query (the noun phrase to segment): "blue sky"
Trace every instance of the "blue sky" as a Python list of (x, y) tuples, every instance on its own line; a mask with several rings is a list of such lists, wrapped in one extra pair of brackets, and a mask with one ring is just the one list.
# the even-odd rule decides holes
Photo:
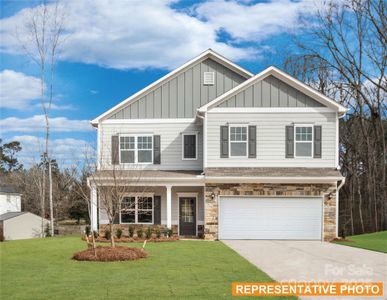
[[(311, 1), (276, 0), (272, 1), (172, 1), (164, 0), (136, 1), (71, 0), (62, 2), (66, 14), (65, 29), (66, 39), (62, 45), (59, 60), (57, 64), (54, 91), (54, 108), (50, 113), (53, 132), (51, 137), (53, 153), (60, 163), (68, 164), (82, 154), (80, 149), (86, 144), (95, 143), (95, 132), (87, 122), (134, 93), (205, 50), (211, 48), (251, 71), (255, 74), (270, 65), (280, 66), (283, 55), (291, 51), (292, 40), (304, 32), (299, 19), (313, 13), (315, 8)], [(27, 15), (40, 1), (2, 1), (0, 27), (1, 52), (0, 71), (1, 88), (0, 95), (0, 137), (7, 141), (17, 139), (21, 141), (24, 148), (21, 158), (26, 165), (39, 154), (42, 148), (40, 137), (44, 135), (42, 113), (40, 104), (38, 72), (36, 65), (25, 55), (19, 42), (15, 37), (15, 31), (21, 32)]]

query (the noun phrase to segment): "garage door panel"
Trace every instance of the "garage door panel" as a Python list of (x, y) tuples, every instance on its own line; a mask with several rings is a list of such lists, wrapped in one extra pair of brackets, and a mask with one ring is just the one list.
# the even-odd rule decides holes
[(322, 216), (322, 198), (245, 198), (241, 197), (225, 198), (222, 197), (220, 201), (220, 223), (219, 234), (221, 239), (293, 239), (316, 240), (321, 239)]

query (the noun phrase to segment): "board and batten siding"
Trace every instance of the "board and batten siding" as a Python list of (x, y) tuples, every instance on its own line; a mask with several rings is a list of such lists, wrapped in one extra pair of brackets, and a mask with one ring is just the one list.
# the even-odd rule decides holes
[(273, 76), (269, 76), (248, 87), (221, 103), (218, 107), (324, 107), (320, 103)]
[[(335, 163), (336, 147), (336, 112), (321, 113), (319, 112), (307, 113), (227, 113), (213, 112), (209, 111), (207, 114), (207, 167), (336, 167)], [(294, 123), (305, 123), (322, 126), (322, 158), (285, 158), (285, 127)], [(256, 141), (256, 158), (220, 158), (220, 126), (234, 124), (238, 124), (245, 123), (249, 125), (256, 125), (257, 138)]]
[[(203, 142), (202, 125), (194, 122), (190, 123), (182, 123), (138, 124), (107, 124), (101, 123), (99, 128), (100, 132), (99, 147), (99, 155), (100, 169), (112, 169), (111, 160), (111, 138), (113, 135), (126, 134), (137, 134), (135, 135), (145, 134), (160, 135), (161, 159), (161, 164), (123, 164), (115, 165), (115, 169), (121, 170), (130, 169), (149, 169), (172, 170), (202, 170), (203, 164)], [(182, 134), (187, 132), (198, 132), (198, 160), (182, 160)]]
[[(194, 118), (196, 114), (196, 110), (200, 107), (238, 85), (247, 79), (229, 69), (221, 64), (209, 58), (189, 68), (185, 71), (173, 77), (162, 85), (156, 87), (137, 100), (129, 104), (108, 118), (111, 119), (140, 119), (163, 118)], [(203, 79), (204, 72), (215, 72), (215, 85), (203, 85)]]

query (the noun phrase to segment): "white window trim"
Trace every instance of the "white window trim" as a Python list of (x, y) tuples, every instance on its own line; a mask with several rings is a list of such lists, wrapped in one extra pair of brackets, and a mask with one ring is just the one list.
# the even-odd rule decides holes
[[(197, 160), (198, 158), (198, 132), (183, 132), (182, 135), (182, 160)], [(195, 148), (196, 146), (195, 154), (195, 158), (185, 158), (184, 155), (184, 136), (187, 135), (195, 135)]]
[[(314, 154), (314, 125), (312, 124), (294, 124), (294, 150), (293, 148), (295, 158), (313, 158)], [(296, 128), (300, 128), (301, 127), (311, 127), (312, 129), (312, 137), (311, 141), (297, 141), (296, 138)], [(297, 156), (296, 151), (296, 143), (311, 143), (311, 155), (309, 156)]]
[[(153, 164), (154, 162), (154, 135), (152, 134), (120, 134), (119, 137), (119, 163), (122, 165), (138, 165), (136, 164), (142, 165)], [(151, 162), (138, 162), (138, 137), (151, 137), (152, 139), (151, 160), (152, 158)], [(121, 143), (120, 138), (123, 137), (134, 137), (135, 139), (135, 148), (133, 149), (128, 150), (128, 149), (124, 149), (123, 151), (127, 150), (127, 151), (134, 151), (134, 163), (125, 163), (121, 162)]]
[[(248, 125), (246, 124), (229, 124), (228, 127), (228, 133), (229, 139), (228, 137), (229, 143), (228, 142), (229, 151), (229, 158), (248, 158), (248, 144), (249, 138)], [(231, 127), (245, 127), (246, 129), (246, 141), (231, 141)], [(232, 156), (231, 153), (231, 143), (242, 143), (240, 142), (245, 142), (246, 144), (246, 155), (244, 156)]]
[[(121, 213), (121, 205), (120, 203), (119, 219), (119, 223), (122, 224), (141, 225), (154, 225), (154, 194), (132, 193), (134, 194), (128, 194), (123, 197), (134, 197), (135, 199), (135, 209), (134, 207), (135, 213), (135, 221), (134, 223), (122, 222)], [(149, 223), (138, 222), (138, 198), (140, 197), (151, 197), (152, 199), (152, 221), (153, 222)]]

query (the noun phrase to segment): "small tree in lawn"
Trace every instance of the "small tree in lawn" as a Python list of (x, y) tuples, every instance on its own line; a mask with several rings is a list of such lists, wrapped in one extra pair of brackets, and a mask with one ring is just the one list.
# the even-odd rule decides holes
[(99, 199), (101, 207), (105, 210), (108, 219), (109, 225), (110, 237), (111, 247), (115, 247), (114, 230), (114, 222), (119, 213), (122, 201), (126, 192), (125, 186), (118, 184), (117, 179), (116, 172), (111, 172), (112, 176), (112, 180), (111, 185), (107, 186), (103, 186), (98, 189)]

